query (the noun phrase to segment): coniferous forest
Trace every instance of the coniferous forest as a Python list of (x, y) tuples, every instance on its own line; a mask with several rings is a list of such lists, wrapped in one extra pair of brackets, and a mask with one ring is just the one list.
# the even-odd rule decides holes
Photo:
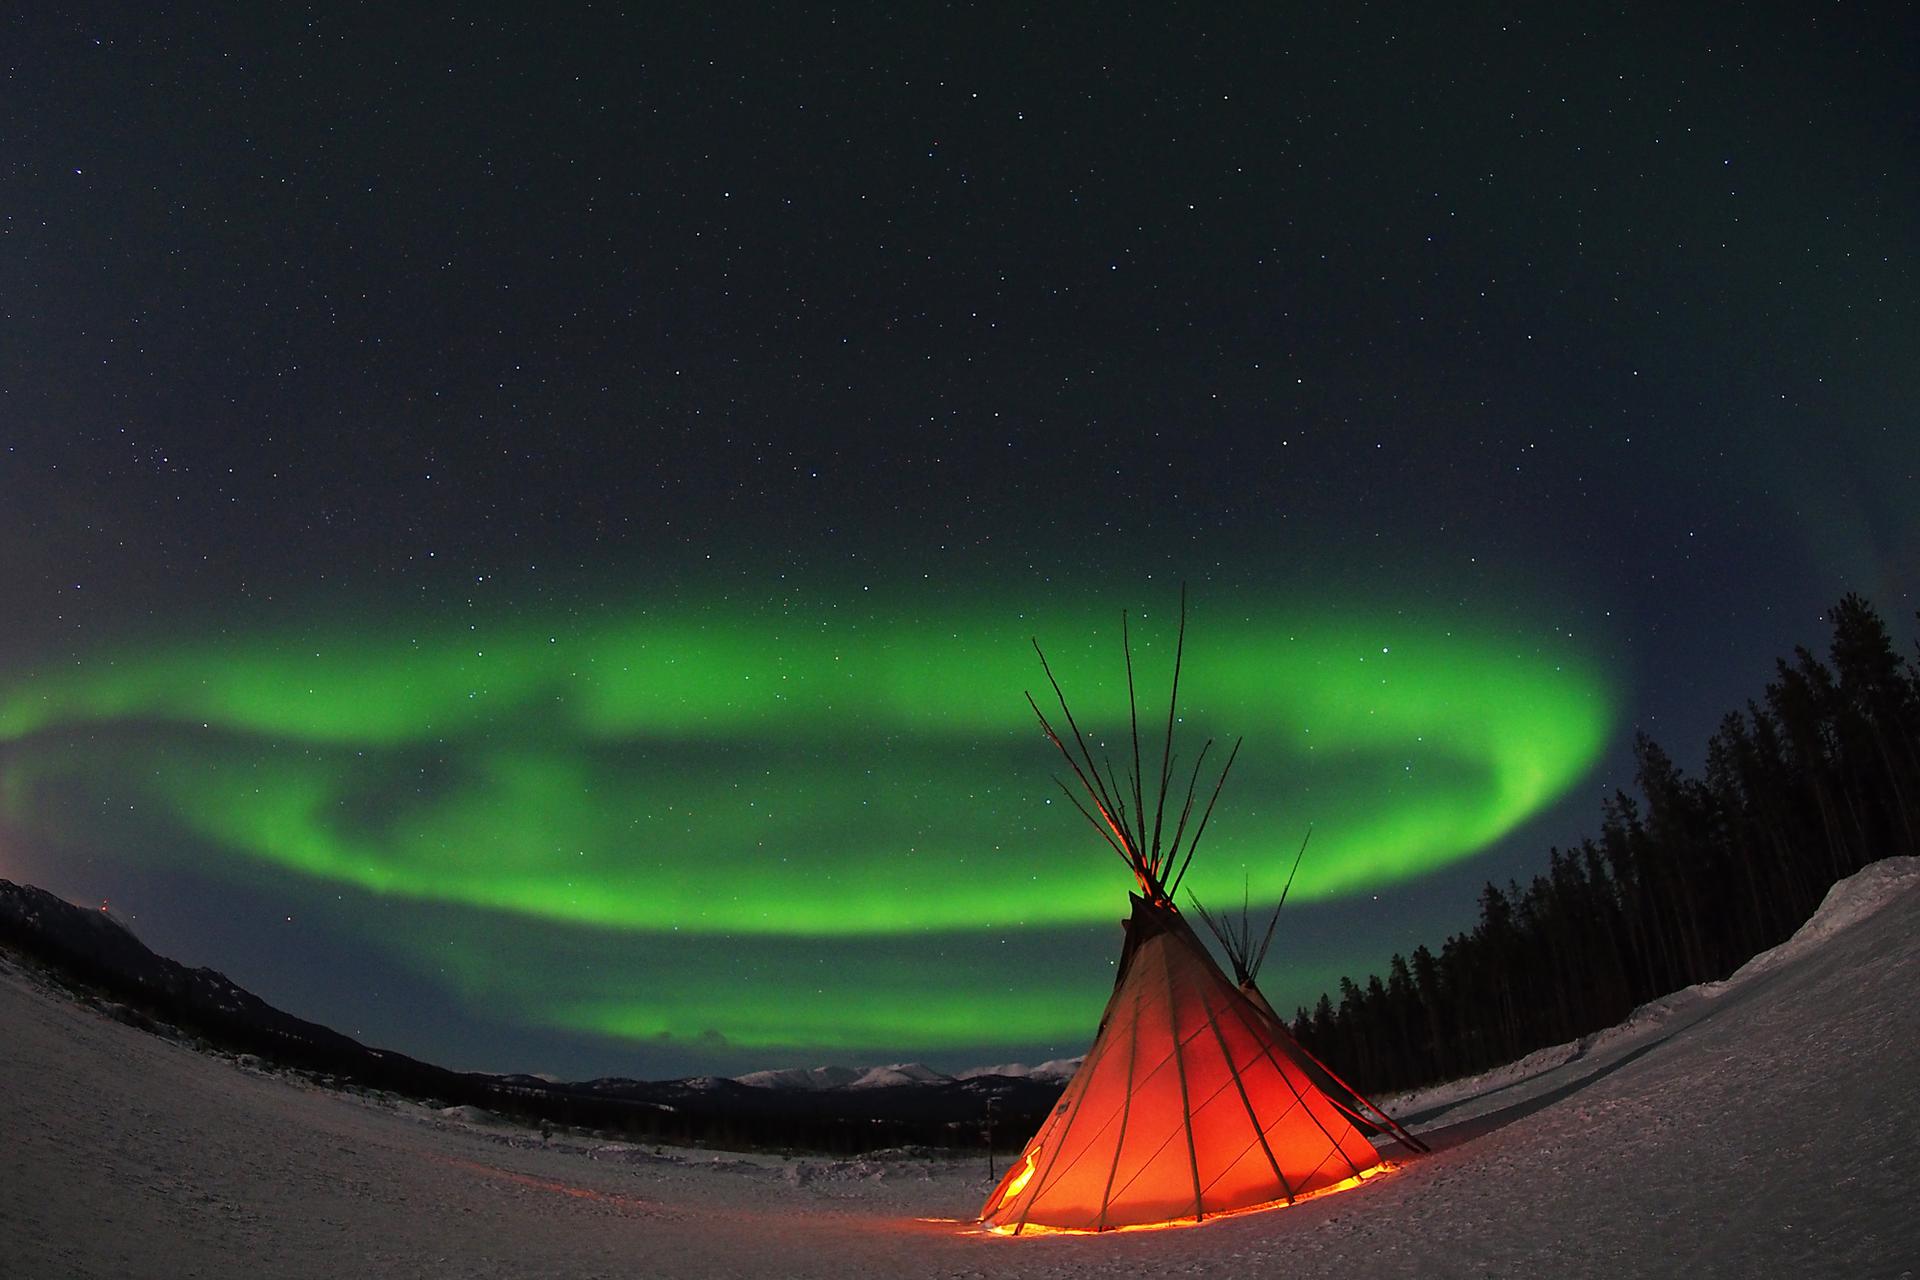
[(1389, 961), (1386, 977), (1342, 978), (1339, 992), (1298, 1013), (1293, 1032), (1310, 1050), (1365, 1091), (1392, 1091), (1475, 1073), (1617, 1023), (1639, 1004), (1695, 983), (1724, 978), (1755, 954), (1786, 940), (1813, 913), (1832, 884), (1879, 857), (1920, 852), (1920, 668), (1899, 656), (1885, 625), (1866, 600), (1851, 593), (1828, 612), (1833, 635), (1826, 663), (1803, 647), (1779, 662), (1760, 699), (1727, 714), (1706, 746), (1704, 777), (1688, 776), (1651, 737), (1635, 736), (1636, 796), (1621, 790), (1603, 804), (1599, 834), (1574, 848), (1550, 850), (1547, 869), (1528, 884), (1485, 885), (1478, 923), (1434, 952), (1425, 945)]

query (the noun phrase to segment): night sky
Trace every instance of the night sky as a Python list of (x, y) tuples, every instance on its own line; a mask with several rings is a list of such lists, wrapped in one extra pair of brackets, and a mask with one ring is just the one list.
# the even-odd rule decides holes
[(1303, 834), (1314, 835), (1264, 981), (1283, 1009), (1471, 923), (1480, 884), (1543, 870), (1547, 848), (1592, 833), (1640, 727), (1694, 766), (1718, 717), (1760, 691), (1778, 654), (1824, 643), (1823, 606), (1859, 590), (1906, 636), (1920, 590), (1920, 185), (1910, 7), (1616, 13), (1363, 11), (1008, 10), (528, 9), (33, 6), (0, 28), (0, 874), (113, 908), (159, 951), (219, 969), (290, 1011), (455, 1067), (648, 1076), (918, 1058), (949, 1068), (1083, 1050), (1110, 984), (1130, 877), (1060, 798), (1022, 690), (1044, 686), (1028, 637), (1039, 637), (1090, 730), (1124, 743), (1119, 615), (1130, 612), (1147, 717), (1163, 715), (1180, 583), (1193, 595), (1180, 713), (1187, 760), (1206, 736), (1247, 741), (1188, 882), (1207, 899), (1275, 899)]

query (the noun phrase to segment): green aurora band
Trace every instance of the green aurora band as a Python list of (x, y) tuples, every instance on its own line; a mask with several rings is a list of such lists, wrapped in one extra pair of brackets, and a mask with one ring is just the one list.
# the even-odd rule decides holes
[[(827, 938), (751, 934), (725, 940), (688, 967), (689, 938), (547, 927), (502, 947), (508, 933), (484, 920), (438, 921), (419, 926), (406, 944), (408, 961), (422, 972), (440, 968), (472, 1006), (508, 1006), (524, 1023), (645, 1041), (756, 1051), (744, 1062), (757, 1068), (782, 1051), (798, 1056), (824, 1049), (885, 1057), (892, 1052), (937, 1053), (986, 1045), (1084, 1044), (1113, 980), (1119, 911), (1104, 926), (1063, 931), (989, 928), (932, 934)], [(1330, 960), (1305, 968), (1291, 964), (1288, 978), (1303, 989), (1333, 989), (1341, 973)], [(690, 979), (656, 982), (636, 993), (634, 975), (658, 975), (691, 972)]]
[[(1052, 760), (1019, 691), (1043, 685), (1025, 621), (975, 608), (807, 625), (753, 611), (716, 609), (663, 617), (646, 611), (589, 625), (381, 623), (124, 649), (0, 687), (0, 811), (15, 829), (119, 841), (250, 877), (278, 867), (319, 883), (470, 909), (476, 918), (541, 921), (549, 950), (570, 930), (602, 965), (694, 939), (841, 940), (885, 948), (906, 935), (1075, 927), (1118, 918), (1127, 875), (1052, 788)], [(1572, 786), (1598, 756), (1611, 726), (1611, 696), (1594, 663), (1565, 642), (1401, 617), (1310, 619), (1215, 607), (1194, 620), (1183, 680), (1178, 750), (1189, 762), (1205, 735), (1248, 741), (1189, 883), (1202, 896), (1276, 898), (1308, 822), (1316, 834), (1294, 895), (1322, 899), (1409, 878), (1480, 851)], [(709, 985), (694, 997), (592, 981), (522, 992), (525, 1015), (548, 1023), (633, 1038), (721, 1036), (732, 1045), (941, 1044), (993, 1031), (1008, 1042), (1074, 1030), (1087, 1016), (1080, 984), (971, 1012), (963, 988), (929, 989), (923, 972), (888, 999), (865, 1003), (830, 984), (794, 1000)], [(1120, 756), (1127, 719), (1115, 610), (1050, 607), (1040, 636), (1084, 726)], [(480, 1000), (501, 998), (506, 959), (452, 936), (391, 943)], [(1143, 727), (1155, 769), (1172, 638), (1165, 625), (1134, 627)], [(151, 840), (156, 814), (180, 838)]]

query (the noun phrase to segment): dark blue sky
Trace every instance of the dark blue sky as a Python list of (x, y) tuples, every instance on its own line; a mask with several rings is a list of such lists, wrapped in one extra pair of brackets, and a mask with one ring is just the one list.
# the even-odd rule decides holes
[[(92, 670), (184, 636), (208, 651), (384, 617), (590, 620), (635, 597), (667, 610), (807, 610), (867, 587), (1033, 603), (1055, 589), (1135, 607), (1189, 580), (1200, 603), (1452, 619), (1490, 635), (1555, 636), (1602, 668), (1618, 702), (1612, 738), (1585, 778), (1476, 855), (1387, 891), (1293, 909), (1289, 946), (1363, 967), (1467, 924), (1480, 881), (1533, 872), (1548, 846), (1590, 832), (1638, 725), (1691, 765), (1720, 714), (1759, 692), (1776, 654), (1824, 642), (1821, 607), (1856, 589), (1907, 635), (1920, 583), (1916, 174), (1912, 13), (1899, 6), (1607, 11), (1120, 13), (601, 8), (586, 16), (381, 7), (138, 9), (48, 6), (6, 20), (0, 182), (0, 599), (7, 698), (31, 701), (50, 670)], [(130, 898), (155, 945), (227, 971), (285, 1005), (426, 1056), (499, 1067), (666, 1074), (705, 1063), (698, 1048), (633, 1046), (529, 1026), (382, 950), (381, 937), (417, 927), (406, 903), (189, 855), (149, 856), (92, 819), (35, 820), (17, 808), (0, 821), (0, 870), (85, 899)], [(1105, 961), (1113, 939), (1095, 929), (1033, 945)], [(117, 742), (140, 727), (139, 709), (86, 731)], [(768, 980), (709, 964), (719, 985)]]

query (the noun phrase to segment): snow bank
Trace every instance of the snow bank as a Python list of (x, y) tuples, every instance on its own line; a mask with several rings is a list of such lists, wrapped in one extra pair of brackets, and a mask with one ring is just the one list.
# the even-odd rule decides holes
[[(1454, 1119), (1462, 1118), (1455, 1108), (1465, 1102), (1504, 1093), (1527, 1081), (1542, 1080), (1556, 1069), (1623, 1051), (1666, 1031), (1676, 1020), (1696, 1016), (1705, 1004), (1820, 948), (1842, 931), (1865, 921), (1920, 882), (1920, 858), (1900, 857), (1880, 860), (1832, 886), (1814, 914), (1786, 941), (1753, 957), (1727, 979), (1690, 986), (1657, 998), (1636, 1008), (1622, 1023), (1571, 1042), (1539, 1049), (1519, 1060), (1476, 1075), (1378, 1099), (1379, 1104), (1398, 1119), (1423, 1114), (1431, 1121), (1444, 1112)], [(1503, 1104), (1517, 1099), (1503, 1096)]]
[(1727, 979), (1725, 985), (1737, 984), (1772, 970), (1819, 947), (1836, 934), (1871, 917), (1920, 881), (1920, 857), (1897, 857), (1880, 860), (1832, 886), (1813, 916), (1787, 941), (1754, 957)]

